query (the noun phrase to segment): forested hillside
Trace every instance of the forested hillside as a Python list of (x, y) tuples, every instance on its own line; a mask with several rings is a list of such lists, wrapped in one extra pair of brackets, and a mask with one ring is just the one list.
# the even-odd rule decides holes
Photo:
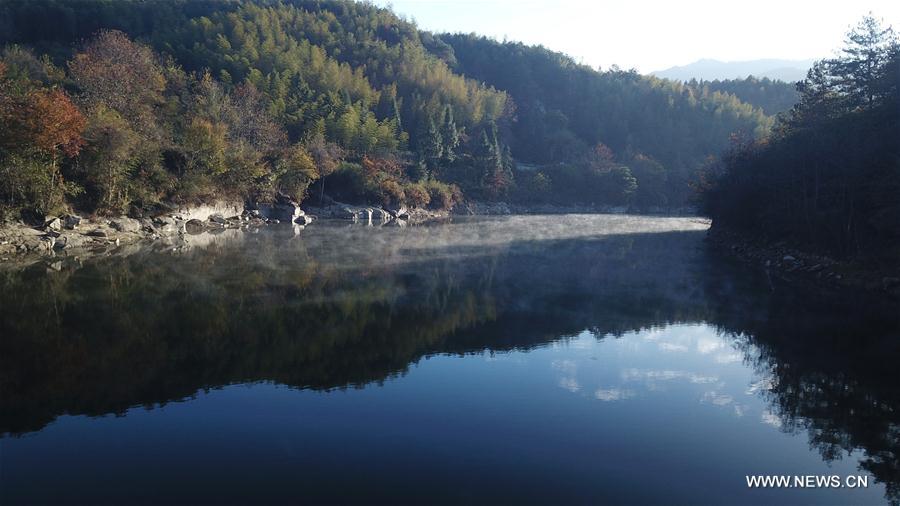
[(883, 28), (874, 18), (868, 17), (847, 35), (846, 45), (838, 57), (817, 62), (800, 86), (801, 101), (780, 120), (769, 139), (738, 144), (708, 177), (704, 202), (715, 226), (746, 232), (774, 241), (789, 241), (816, 251), (825, 251), (844, 257), (881, 257), (895, 265), (900, 244), (900, 76), (900, 44), (890, 28)]
[(714, 80), (689, 80), (686, 84), (705, 93), (716, 92), (731, 94), (743, 102), (762, 109), (764, 113), (771, 116), (791, 109), (799, 101), (799, 93), (796, 88), (796, 84), (778, 80), (773, 80), (764, 77), (760, 79), (752, 76), (742, 79)]
[(571, 57), (545, 49), (513, 42), (503, 43), (481, 36), (456, 34), (439, 36), (453, 48), (455, 69), (509, 93), (516, 105), (515, 116), (508, 127), (513, 157), (530, 163), (558, 165), (542, 169), (541, 174), (564, 184), (552, 186), (555, 194), (576, 193), (570, 197), (580, 200), (577, 191), (592, 188), (588, 182), (572, 186), (571, 181), (579, 165), (598, 165), (594, 152), (599, 144), (615, 166), (626, 167), (637, 183), (631, 199), (642, 205), (682, 205), (689, 199), (695, 174), (708, 158), (728, 146), (730, 136), (736, 132), (752, 138), (764, 134), (772, 121), (761, 111), (731, 95), (707, 87), (691, 86), (616, 69), (601, 72), (577, 63)]
[(752, 138), (765, 132), (772, 120), (731, 95), (620, 71), (599, 73), (546, 50), (467, 36), (439, 36), (423, 32), (386, 9), (343, 0), (313, 2), (282, 0), (188, 1), (38, 0), (0, 3), (0, 172), (0, 208), (46, 213), (71, 205), (88, 211), (111, 213), (147, 208), (166, 201), (200, 201), (223, 195), (264, 201), (281, 192), (299, 200), (330, 195), (343, 201), (450, 208), (465, 195), (469, 199), (651, 206), (681, 205), (689, 199), (695, 173), (736, 131)]

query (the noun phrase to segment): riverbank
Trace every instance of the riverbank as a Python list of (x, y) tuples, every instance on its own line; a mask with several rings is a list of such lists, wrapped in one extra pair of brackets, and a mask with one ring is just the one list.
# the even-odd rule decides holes
[(0, 264), (30, 264), (36, 261), (48, 260), (50, 265), (66, 257), (82, 258), (116, 253), (122, 250), (151, 245), (175, 250), (186, 249), (198, 243), (211, 242), (215, 237), (227, 231), (255, 229), (271, 225), (290, 224), (297, 231), (319, 219), (331, 219), (366, 225), (400, 227), (449, 218), (449, 211), (405, 208), (387, 209), (370, 206), (356, 206), (336, 202), (326, 206), (308, 207), (282, 198), (273, 203), (246, 206), (242, 203), (225, 201), (193, 206), (170, 206), (152, 216), (139, 217), (117, 216), (111, 217), (70, 214), (46, 217), (41, 223), (9, 222), (0, 224)]
[(884, 294), (900, 298), (900, 266), (888, 267), (861, 260), (839, 260), (825, 255), (809, 253), (782, 241), (773, 243), (762, 239), (712, 225), (708, 232), (707, 240), (710, 245), (722, 254), (732, 257), (743, 263), (761, 268), (770, 279), (777, 278), (792, 283), (801, 283), (817, 288), (850, 291), (861, 291)]
[[(0, 224), (0, 262), (62, 256), (87, 256), (106, 253), (117, 247), (140, 243), (154, 243), (178, 249), (187, 245), (185, 238), (207, 233), (216, 234), (223, 230), (254, 228), (287, 222), (302, 227), (318, 219), (330, 219), (375, 226), (405, 226), (449, 219), (452, 215), (463, 216), (481, 216), (555, 214), (626, 214), (635, 210), (623, 207), (571, 205), (563, 206), (546, 204), (528, 205), (468, 201), (457, 206), (452, 211), (430, 209), (398, 207), (361, 206), (332, 201), (324, 205), (299, 204), (283, 197), (274, 202), (249, 205), (233, 201), (223, 201), (191, 206), (166, 205), (151, 216), (135, 217), (120, 216), (114, 217), (68, 215), (50, 216), (38, 224), (29, 224), (19, 221)], [(646, 210), (639, 214), (678, 216), (695, 215), (692, 208), (672, 210), (654, 209)]]

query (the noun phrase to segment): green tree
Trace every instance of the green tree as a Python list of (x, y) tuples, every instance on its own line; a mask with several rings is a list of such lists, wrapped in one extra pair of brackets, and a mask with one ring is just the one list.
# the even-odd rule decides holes
[(436, 126), (432, 118), (429, 116), (421, 121), (421, 131), (418, 136), (418, 152), (428, 165), (433, 168), (437, 166), (444, 153), (444, 145), (441, 133)]
[(128, 121), (118, 112), (103, 105), (95, 107), (89, 117), (85, 135), (87, 146), (83, 153), (81, 166), (85, 173), (85, 180), (89, 187), (89, 195), (99, 210), (111, 212), (121, 212), (129, 201), (129, 196), (131, 173), (135, 170), (141, 136), (132, 129)]
[(838, 58), (827, 61), (828, 70), (838, 92), (846, 98), (849, 108), (863, 107), (872, 108), (877, 100), (882, 98), (877, 83), (890, 57), (891, 52), (896, 49), (898, 41), (891, 27), (883, 27), (879, 21), (870, 14), (864, 17), (855, 28), (846, 35), (845, 44)]
[(443, 112), (443, 117), (440, 130), (440, 136), (442, 143), (442, 160), (447, 164), (454, 162), (457, 157), (457, 150), (460, 144), (459, 135), (453, 115), (453, 111), (451, 105), (446, 105)]

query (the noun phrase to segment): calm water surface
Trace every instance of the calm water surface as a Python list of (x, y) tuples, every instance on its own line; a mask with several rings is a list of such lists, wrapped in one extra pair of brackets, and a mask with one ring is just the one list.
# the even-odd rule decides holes
[[(1, 503), (562, 503), (877, 504), (900, 500), (900, 314), (895, 303), (809, 292), (783, 286), (762, 273), (723, 263), (704, 243), (706, 224), (697, 219), (612, 216), (531, 216), (465, 220), (425, 227), (377, 228), (320, 223), (302, 230), (287, 226), (191, 237), (182, 250), (138, 249), (83, 261), (65, 259), (59, 272), (42, 265), (0, 271), (0, 499)], [(866, 489), (748, 489), (746, 474), (868, 476)]]

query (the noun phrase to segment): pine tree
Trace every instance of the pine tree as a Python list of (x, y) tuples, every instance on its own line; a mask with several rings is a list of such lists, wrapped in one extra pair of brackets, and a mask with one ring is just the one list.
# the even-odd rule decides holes
[(481, 138), (477, 150), (476, 162), (481, 176), (480, 185), (487, 197), (495, 199), (500, 198), (505, 193), (510, 181), (504, 166), (502, 152), (496, 137), (496, 126), (490, 123), (482, 132)]
[(459, 135), (453, 115), (452, 107), (448, 104), (444, 110), (442, 123), (440, 131), (443, 143), (443, 153), (442, 160), (448, 164), (454, 162), (457, 157), (457, 150), (459, 146)]
[(443, 140), (440, 132), (436, 127), (432, 118), (430, 116), (423, 121), (422, 129), (418, 137), (418, 151), (431, 168), (436, 167), (443, 154)]
[(880, 77), (879, 70), (884, 68), (892, 49), (897, 47), (898, 42), (891, 27), (883, 28), (878, 20), (869, 15), (864, 17), (858, 25), (847, 34), (841, 57), (829, 61), (829, 70), (839, 91), (847, 97), (849, 108), (861, 107), (872, 108), (878, 96), (876, 83)]

